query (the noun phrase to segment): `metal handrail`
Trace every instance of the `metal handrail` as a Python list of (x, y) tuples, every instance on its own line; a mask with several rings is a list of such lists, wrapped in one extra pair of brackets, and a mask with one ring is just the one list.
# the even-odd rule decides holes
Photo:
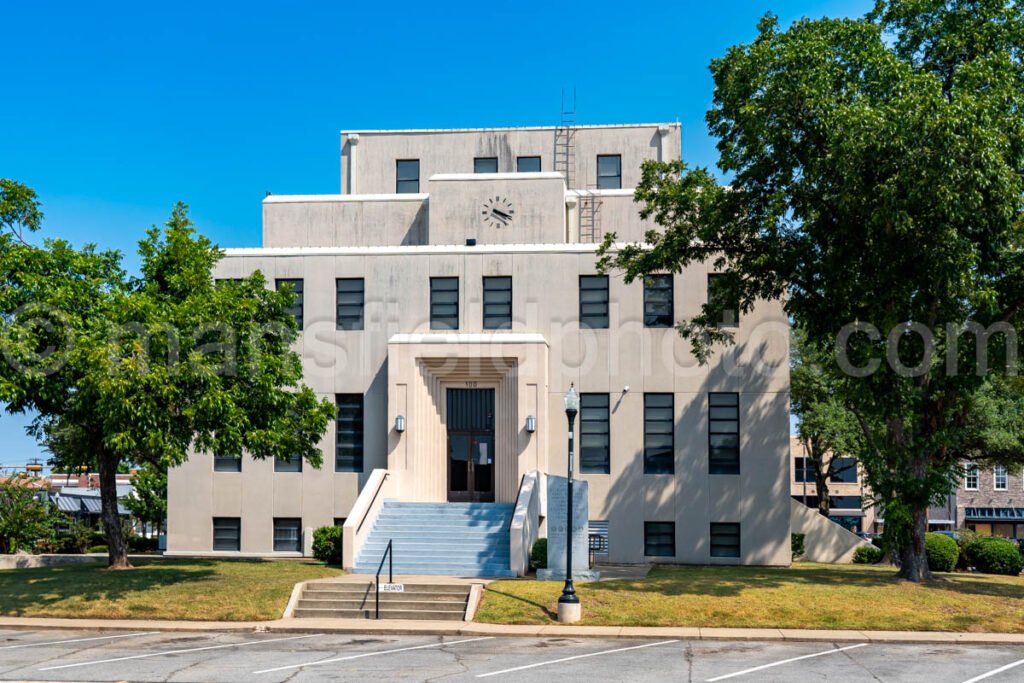
[(375, 578), (375, 618), (379, 621), (379, 613), (380, 575), (386, 558), (389, 562), (389, 584), (393, 583), (393, 554), (392, 550), (393, 544), (393, 540), (389, 539), (385, 552), (378, 567)]
[(389, 475), (386, 471), (377, 487), (372, 498), (367, 506), (364, 514), (356, 528), (356, 533), (358, 534), (366, 520), (385, 482)]
[(517, 493), (517, 496), (513, 504), (513, 510), (507, 528), (508, 531), (511, 531), (512, 525), (514, 521), (515, 515), (515, 511), (518, 505), (522, 492), (523, 484), (525, 481), (526, 474), (522, 474), (520, 482), (519, 489)]

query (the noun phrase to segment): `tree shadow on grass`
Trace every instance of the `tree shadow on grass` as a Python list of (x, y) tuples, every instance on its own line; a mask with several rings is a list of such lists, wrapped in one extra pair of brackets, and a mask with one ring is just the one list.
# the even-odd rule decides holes
[(523, 603), (540, 610), (550, 620), (557, 619), (557, 613), (549, 609), (545, 604), (514, 594), (501, 591), (488, 587), (486, 593), (502, 596), (511, 600)]

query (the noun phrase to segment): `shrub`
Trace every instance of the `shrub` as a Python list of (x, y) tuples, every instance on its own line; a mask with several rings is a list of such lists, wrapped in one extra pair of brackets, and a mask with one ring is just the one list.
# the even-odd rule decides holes
[(853, 558), (853, 563), (858, 564), (876, 564), (881, 561), (883, 554), (883, 550), (873, 545), (868, 546), (859, 546), (855, 551)]
[(90, 530), (89, 534), (89, 540), (88, 544), (90, 547), (93, 546), (106, 544), (107, 540), (104, 532), (96, 530)]
[(547, 568), (547, 538), (538, 538), (534, 544), (531, 553), (531, 564), (536, 569)]
[(1024, 569), (1024, 560), (1015, 543), (1006, 539), (989, 537), (979, 537), (967, 547), (967, 556), (970, 563), (978, 572), (1016, 576)]
[(150, 538), (139, 536), (131, 536), (128, 540), (129, 550), (132, 552), (150, 552), (158, 550), (158, 540), (156, 537)]
[(314, 530), (312, 548), (314, 558), (331, 565), (342, 565), (343, 559), (342, 555), (343, 547), (343, 528), (339, 526), (323, 526)]
[(974, 531), (966, 528), (957, 530), (957, 536), (956, 541), (958, 546), (959, 554), (957, 565), (957, 569), (964, 570), (968, 570), (971, 565), (966, 553), (967, 547), (977, 539), (979, 535)]
[(104, 554), (109, 552), (107, 545), (95, 545), (88, 548), (87, 551), (89, 553), (102, 553)]
[(803, 556), (805, 552), (805, 534), (799, 533), (791, 533), (791, 545), (792, 559), (796, 560)]
[(936, 572), (951, 572), (956, 566), (959, 555), (959, 547), (954, 539), (946, 535), (938, 533), (927, 533), (925, 537), (925, 547), (929, 570)]

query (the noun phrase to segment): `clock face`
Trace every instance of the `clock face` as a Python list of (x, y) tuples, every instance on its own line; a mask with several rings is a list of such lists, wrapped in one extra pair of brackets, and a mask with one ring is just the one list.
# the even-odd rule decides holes
[(510, 227), (515, 213), (512, 203), (505, 197), (497, 196), (487, 198), (484, 202), (481, 213), (484, 224), (489, 227), (500, 228)]

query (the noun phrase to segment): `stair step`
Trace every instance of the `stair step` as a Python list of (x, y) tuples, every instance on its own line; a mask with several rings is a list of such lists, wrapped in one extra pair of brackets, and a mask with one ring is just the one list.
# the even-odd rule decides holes
[[(386, 609), (382, 607), (380, 611), (380, 619), (440, 620), (451, 621), (463, 621), (465, 616), (465, 610), (427, 610), (405, 609)], [(296, 608), (294, 616), (298, 618), (342, 618), (375, 619), (375, 611), (372, 606), (367, 609), (332, 609)]]
[[(381, 593), (382, 599), (386, 596), (414, 595), (419, 596), (467, 596), (470, 590), (468, 586), (460, 585), (436, 585), (404, 584), (404, 593)], [(314, 584), (307, 584), (303, 595), (373, 595), (375, 591), (372, 583), (368, 586), (364, 584), (336, 584), (339, 588)], [(351, 585), (351, 589), (343, 588)]]
[[(402, 600), (394, 599), (384, 600), (382, 594), (381, 606), (390, 609), (439, 610), (465, 610), (466, 599), (456, 600)], [(372, 608), (376, 602), (372, 594), (366, 599), (337, 600), (299, 599), (297, 609), (359, 609)]]

